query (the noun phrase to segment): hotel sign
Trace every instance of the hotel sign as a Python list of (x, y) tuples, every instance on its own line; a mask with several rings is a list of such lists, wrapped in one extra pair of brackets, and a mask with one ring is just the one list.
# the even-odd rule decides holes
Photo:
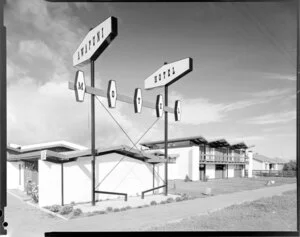
[(91, 60), (96, 60), (101, 53), (105, 50), (110, 43), (117, 35), (117, 18), (113, 17), (109, 17), (109, 18), (91, 30), (90, 30), (77, 49), (73, 55), (73, 66), (82, 66), (86, 64)]
[(188, 73), (192, 71), (193, 67), (193, 62), (192, 58), (188, 58), (181, 60), (168, 64), (163, 65), (163, 66), (145, 80), (145, 89), (152, 89), (157, 87), (168, 86), (175, 82)]

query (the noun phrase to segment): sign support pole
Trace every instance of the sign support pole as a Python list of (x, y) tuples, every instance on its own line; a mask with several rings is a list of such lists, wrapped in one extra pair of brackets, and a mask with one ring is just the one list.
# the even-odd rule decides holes
[[(92, 186), (92, 206), (95, 206), (95, 95), (93, 94), (91, 94), (91, 145), (92, 163)], [(95, 73), (94, 64), (94, 60), (92, 60), (90, 61), (91, 65), (91, 87), (94, 87), (94, 71)]]
[[(164, 140), (165, 146), (165, 162), (165, 196), (169, 195), (168, 194), (168, 165), (169, 161), (168, 156), (168, 111), (165, 111), (165, 142)], [(168, 105), (168, 85), (164, 86), (165, 92), (165, 97), (164, 95), (165, 101), (165, 107), (169, 106)]]

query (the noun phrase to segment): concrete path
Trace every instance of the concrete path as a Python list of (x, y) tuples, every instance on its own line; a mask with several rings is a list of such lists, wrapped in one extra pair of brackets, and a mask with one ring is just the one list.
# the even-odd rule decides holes
[(14, 236), (33, 237), (44, 236), (44, 232), (63, 231), (142, 231), (154, 226), (163, 225), (169, 222), (179, 221), (192, 216), (201, 215), (239, 203), (256, 200), (265, 197), (270, 197), (274, 195), (279, 195), (283, 192), (296, 189), (296, 184), (288, 184), (277, 186), (228, 194), (173, 203), (138, 209), (134, 209), (121, 212), (76, 219), (67, 221), (51, 216), (29, 205), (8, 193), (8, 205), (6, 208), (5, 219), (8, 223), (8, 236)]
[(265, 197), (270, 197), (276, 195), (281, 195), (283, 192), (296, 189), (296, 184), (289, 184), (285, 185), (277, 186), (253, 190), (249, 190), (235, 193), (220, 195), (207, 198), (200, 198), (192, 200), (161, 205), (140, 209), (135, 209), (122, 212), (83, 218), (71, 220), (61, 225), (56, 226), (54, 231), (64, 231), (68, 230), (77, 231), (126, 231), (145, 230), (150, 227), (178, 221), (193, 216), (206, 214), (235, 204), (238, 204), (249, 201), (253, 201)]

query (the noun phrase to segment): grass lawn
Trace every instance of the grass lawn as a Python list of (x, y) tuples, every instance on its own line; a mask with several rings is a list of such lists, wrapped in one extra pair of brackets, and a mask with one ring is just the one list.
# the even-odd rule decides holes
[(193, 217), (181, 221), (177, 223), (168, 224), (163, 226), (150, 228), (149, 231), (296, 231), (297, 219), (297, 211), (296, 200), (297, 196), (296, 190), (287, 192), (280, 196), (274, 196), (271, 198), (265, 198), (252, 202), (245, 203), (240, 205), (234, 205), (219, 211), (217, 211), (208, 215)]
[(207, 182), (198, 181), (190, 182), (185, 182), (182, 180), (169, 181), (169, 194), (183, 193), (187, 193), (193, 197), (204, 197), (203, 193), (206, 187), (212, 188), (212, 194), (215, 195), (237, 192), (247, 190), (257, 189), (266, 187), (265, 183), (269, 180), (273, 180), (276, 182), (271, 186), (276, 186), (285, 184), (296, 183), (296, 178), (274, 177), (260, 177), (256, 178), (234, 178), (224, 179), (210, 180)]

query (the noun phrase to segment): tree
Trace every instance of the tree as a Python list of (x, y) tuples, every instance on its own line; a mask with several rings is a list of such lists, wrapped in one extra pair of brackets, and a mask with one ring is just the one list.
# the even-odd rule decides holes
[(288, 161), (290, 162), (284, 164), (283, 170), (286, 171), (296, 171), (297, 167), (296, 161), (292, 160)]

